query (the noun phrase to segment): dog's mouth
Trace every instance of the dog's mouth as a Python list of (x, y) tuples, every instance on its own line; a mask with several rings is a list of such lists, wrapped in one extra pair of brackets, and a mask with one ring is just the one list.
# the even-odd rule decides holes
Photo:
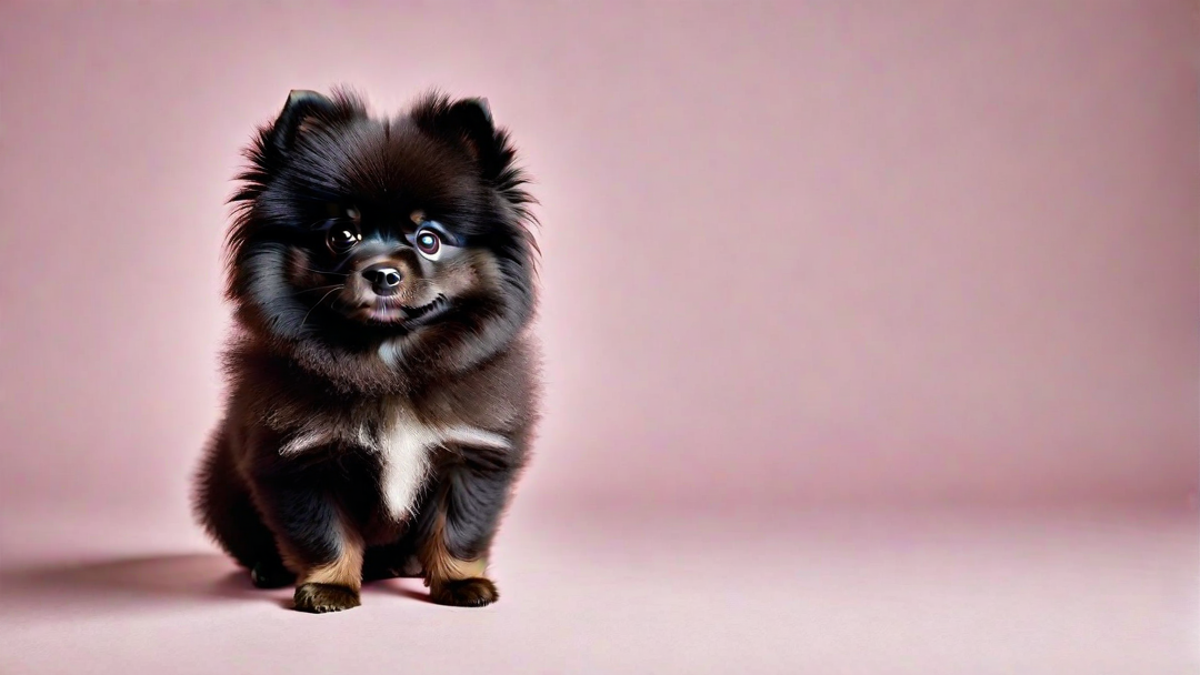
[(396, 303), (393, 299), (385, 297), (377, 298), (372, 302), (360, 308), (357, 313), (369, 324), (412, 327), (428, 322), (445, 311), (449, 306), (449, 301), (444, 295), (440, 294), (427, 304), (414, 307), (407, 307)]

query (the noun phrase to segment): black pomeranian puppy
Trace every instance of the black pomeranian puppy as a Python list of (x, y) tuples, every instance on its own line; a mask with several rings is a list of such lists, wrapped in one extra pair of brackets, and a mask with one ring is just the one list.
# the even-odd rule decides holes
[(372, 119), (359, 97), (294, 90), (276, 121), (261, 129), (247, 153), (250, 164), (233, 199), (237, 214), (229, 235), (228, 298), (234, 303), (237, 332), (224, 358), (230, 386), (224, 416), (206, 451), (194, 497), (198, 518), (226, 552), (249, 571), (255, 586), (276, 588), (296, 583), (295, 609), (328, 613), (358, 606), (362, 581), (399, 576), (423, 576), (434, 603), (479, 607), (497, 601), (498, 591), (486, 574), (489, 550), (515, 481), (524, 466), (536, 413), (538, 353), (527, 330), (535, 310), (534, 268), (537, 249), (529, 231), (531, 199), (506, 130), (495, 127), (486, 100), (427, 95), (405, 114), (391, 119)]

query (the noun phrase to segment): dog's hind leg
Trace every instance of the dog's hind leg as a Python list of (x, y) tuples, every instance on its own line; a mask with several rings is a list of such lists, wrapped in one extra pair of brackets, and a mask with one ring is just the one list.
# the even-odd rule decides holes
[(193, 501), (194, 509), (205, 529), (223, 550), (249, 571), (252, 583), (259, 588), (280, 588), (294, 583), (295, 575), (284, 566), (273, 535), (264, 523), (234, 465), (230, 444), (223, 432), (217, 432), (207, 450), (197, 478)]

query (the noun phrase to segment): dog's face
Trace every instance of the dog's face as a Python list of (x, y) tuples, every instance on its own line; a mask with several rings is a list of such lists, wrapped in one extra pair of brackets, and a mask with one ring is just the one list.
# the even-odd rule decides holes
[[(475, 197), (471, 192), (482, 189), (469, 173), (453, 176), (451, 184), (427, 186), (408, 180), (405, 190), (375, 196), (369, 188), (348, 189), (339, 195), (329, 195), (320, 203), (306, 195), (290, 194), (286, 197), (300, 221), (312, 223), (294, 238), (282, 237), (277, 241), (286, 245), (283, 270), (288, 293), (303, 298), (302, 304), (310, 308), (303, 321), (314, 321), (309, 328), (319, 329), (324, 321), (342, 319), (371, 328), (380, 334), (412, 332), (439, 319), (452, 308), (473, 298), (504, 293), (496, 254), (480, 242), (471, 240), (462, 227), (463, 221), (474, 222), (473, 215), (461, 213), (456, 206)], [(346, 167), (337, 175), (347, 176), (364, 158), (354, 151), (345, 158)], [(457, 186), (464, 194), (452, 193)], [(267, 288), (264, 297), (276, 289)]]
[(359, 100), (344, 94), (329, 98), (310, 92), (294, 92), (277, 120), (262, 132), (249, 153), (252, 165), (235, 200), (242, 208), (231, 234), (231, 270), (229, 292), (244, 322), (277, 343), (317, 353), (317, 358), (374, 358), (389, 366), (436, 359), (447, 369), (464, 366), (502, 347), (524, 327), (533, 311), (532, 247), (526, 227), (528, 198), (505, 132), (495, 129), (485, 102), (428, 96), (406, 114), (388, 121), (370, 118)]

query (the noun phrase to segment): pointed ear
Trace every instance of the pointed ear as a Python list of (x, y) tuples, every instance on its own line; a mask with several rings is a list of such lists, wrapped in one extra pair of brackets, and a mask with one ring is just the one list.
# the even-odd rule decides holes
[(314, 91), (304, 90), (292, 90), (281, 112), (271, 128), (268, 139), (274, 150), (285, 155), (291, 150), (300, 131), (307, 122), (314, 118), (327, 117), (333, 114), (336, 108), (334, 101)]
[(419, 127), (430, 133), (456, 145), (467, 153), (479, 166), (484, 178), (495, 179), (505, 168), (506, 160), (504, 135), (496, 131), (488, 101), (484, 98), (470, 98), (453, 101), (443, 97), (433, 97), (417, 107), (413, 116)]

